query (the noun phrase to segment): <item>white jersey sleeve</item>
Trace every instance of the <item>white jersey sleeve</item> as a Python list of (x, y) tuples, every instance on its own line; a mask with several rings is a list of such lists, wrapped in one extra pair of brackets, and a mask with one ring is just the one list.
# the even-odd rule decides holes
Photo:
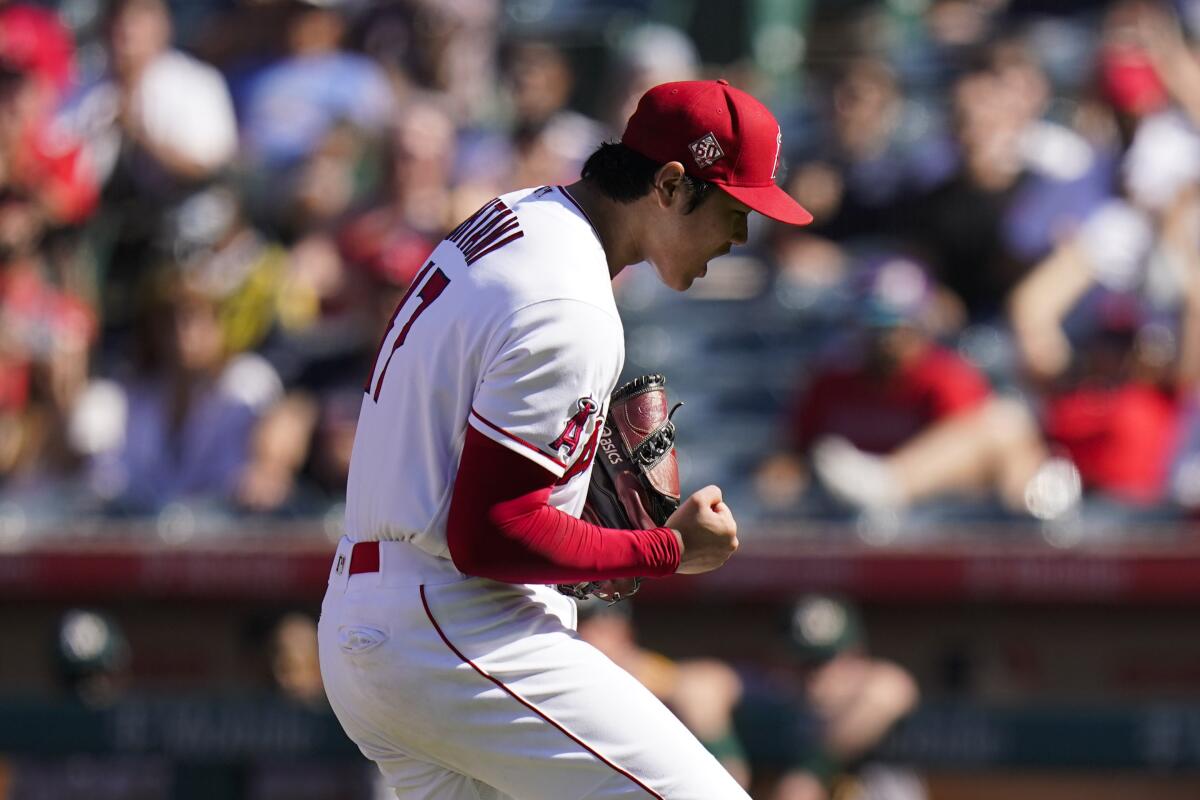
[(346, 532), (353, 538), (410, 541), (434, 556), (448, 557), (445, 532), (459, 462), (468, 426), (550, 471), (557, 479), (547, 503), (568, 514), (579, 515), (586, 501), (589, 475), (608, 401), (624, 362), (624, 337), (605, 254), (593, 227), (567, 192), (553, 186), (511, 193), (490, 202), (465, 221), (437, 247), (399, 305), (381, 342), (361, 406), (347, 484)]
[(593, 436), (606, 415), (608, 398), (622, 368), (623, 334), (619, 321), (606, 311), (588, 303), (571, 299), (546, 300), (517, 310), (509, 319), (509, 326), (490, 350), (472, 405), (469, 424), (489, 438), (543, 466), (561, 479), (583, 458), (585, 469), (595, 446)]

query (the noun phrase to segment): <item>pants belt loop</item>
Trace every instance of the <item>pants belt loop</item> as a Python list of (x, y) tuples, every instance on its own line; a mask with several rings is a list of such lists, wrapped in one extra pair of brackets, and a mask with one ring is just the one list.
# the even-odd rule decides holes
[(342, 537), (332, 560), (328, 582), (330, 586), (339, 585), (344, 591), (348, 581), (354, 543), (346, 537)]

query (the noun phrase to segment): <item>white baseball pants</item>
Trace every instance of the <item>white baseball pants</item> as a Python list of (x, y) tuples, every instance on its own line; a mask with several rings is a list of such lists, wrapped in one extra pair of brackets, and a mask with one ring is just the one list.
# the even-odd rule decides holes
[(663, 798), (667, 800), (749, 800), (744, 791), (668, 710), (636, 680), (575, 634), (575, 603), (545, 586), (508, 584), (460, 575), (449, 561), (429, 556), (409, 543), (381, 542), (378, 571), (348, 575), (352, 543), (343, 538), (335, 557), (319, 623), (320, 664), (329, 702), (349, 736), (378, 767), (399, 798), (421, 800), (555, 800), (629, 798)]

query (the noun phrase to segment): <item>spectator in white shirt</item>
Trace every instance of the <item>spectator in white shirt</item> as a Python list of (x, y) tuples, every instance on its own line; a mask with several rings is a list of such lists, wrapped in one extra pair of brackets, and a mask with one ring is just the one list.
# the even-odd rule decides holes
[(222, 75), (214, 68), (170, 47), (172, 30), (169, 12), (162, 0), (115, 0), (106, 19), (109, 71), (67, 101), (62, 120), (87, 139), (100, 176), (108, 183), (124, 162), (137, 189), (158, 194), (205, 179), (232, 161), (237, 149), (237, 131), (232, 102)]

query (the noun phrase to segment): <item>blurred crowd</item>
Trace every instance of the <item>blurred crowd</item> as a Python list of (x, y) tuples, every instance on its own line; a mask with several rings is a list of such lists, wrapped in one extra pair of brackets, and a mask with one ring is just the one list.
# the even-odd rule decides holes
[(501, 42), (498, 5), (487, 2), (336, 3), (289, 1), (169, 4), (163, 0), (113, 0), (106, 2), (0, 3), (0, 501), (9, 532), (96, 515), (152, 518), (168, 513), (221, 522), (236, 514), (318, 515), (341, 497), (363, 380), (391, 311), (435, 243), (464, 216), (501, 191), (532, 183), (570, 180), (606, 126), (567, 108), (574, 76), (563, 52), (537, 40)]
[[(924, 779), (909, 766), (888, 761), (879, 746), (917, 708), (920, 697), (915, 678), (901, 665), (872, 653), (865, 622), (856, 606), (830, 595), (807, 595), (771, 608), (772, 628), (755, 652), (727, 661), (708, 656), (672, 658), (640, 642), (634, 602), (610, 604), (594, 598), (579, 603), (579, 635), (639, 680), (675, 714), (753, 797), (773, 800), (928, 800)], [(201, 693), (176, 674), (171, 690), (164, 692), (164, 676), (146, 675), (147, 662), (154, 663), (156, 647), (143, 632), (137, 649), (118, 617), (137, 623), (136, 617), (93, 608), (69, 608), (58, 618), (48, 659), (60, 707), (103, 712), (140, 699), (171, 698), (212, 699), (212, 678)], [(241, 699), (250, 704), (329, 713), (318, 664), (315, 618), (306, 610), (277, 610), (249, 616), (239, 627), (233, 660)], [(366, 796), (320, 784), (264, 796), (324, 798)], [(18, 780), (15, 796), (59, 797), (43, 787), (40, 794), (30, 795), (29, 777)], [(379, 778), (377, 797), (394, 796), (372, 765), (362, 762), (363, 771)], [(135, 796), (116, 793), (95, 795), (95, 786), (60, 794), (64, 797)], [(312, 780), (312, 774), (302, 773), (299, 782)], [(260, 797), (249, 791), (237, 796)]]
[(833, 61), (815, 114), (825, 123), (794, 158), (786, 186), (817, 217), (813, 227), (775, 233), (770, 258), (778, 283), (827, 320), (827, 335), (806, 367), (786, 414), (785, 445), (758, 467), (757, 499), (778, 509), (871, 520), (882, 526), (969, 519), (1050, 521), (1065, 544), (1085, 525), (1102, 530), (1187, 517), (1197, 504), (1196, 390), (1200, 281), (1200, 62), (1192, 36), (1200, 6), (1135, 0), (1080, 6), (1059, 16), (1023, 14), (1018, 3), (931, 3), (921, 48), (891, 57), (869, 14), (843, 21), (855, 45)]
[(607, 604), (595, 599), (581, 602), (578, 634), (649, 688), (754, 797), (769, 800), (928, 800), (928, 791), (921, 776), (905, 765), (886, 763), (878, 757), (879, 746), (889, 733), (918, 707), (920, 693), (914, 678), (904, 667), (871, 653), (863, 620), (855, 606), (832, 596), (807, 594), (782, 610), (780, 624), (762, 652), (731, 662), (709, 657), (672, 659), (639, 643), (630, 603)]
[[(597, 143), (616, 138), (642, 91), (661, 81), (722, 76), (764, 98), (784, 122), (782, 185), (815, 214), (811, 227), (785, 230), (758, 219), (749, 243), (681, 298), (628, 269), (615, 286), (630, 334), (627, 376), (660, 367), (690, 406), (679, 417), (686, 483), (721, 482), (741, 518), (868, 520), (876, 533), (942, 521), (1039, 521), (1065, 544), (1081, 520), (1092, 531), (1192, 517), (1200, 502), (1200, 0), (908, 0), (779, 4), (632, 0), (0, 0), (0, 540), (115, 518), (238, 531), (235, 519), (338, 517), (363, 384), (394, 307), (440, 237), (496, 194), (521, 187), (571, 182)], [(668, 658), (639, 644), (625, 605), (582, 610), (580, 633), (659, 695), (738, 777), (772, 800), (925, 796), (913, 775), (872, 763), (870, 751), (919, 701), (915, 681), (901, 666), (870, 655), (855, 609), (830, 598), (807, 598), (792, 608), (785, 648), (750, 665)], [(86, 611), (64, 617), (57, 644), (63, 681), (82, 702), (103, 706), (128, 691), (131, 651), (112, 618)], [(246, 634), (267, 652), (272, 687), (296, 702), (322, 706), (312, 618), (291, 613)], [(707, 357), (687, 360), (644, 330), (649, 319)], [(721, 378), (719, 336), (736, 339), (738, 371)], [(730, 406), (755, 418), (751, 428), (730, 424)], [(768, 399), (740, 403), (747, 387)]]
[[(827, 504), (883, 519), (922, 507), (940, 517), (979, 514), (1044, 519), (1091, 517), (1115, 524), (1176, 516), (1195, 505), (1194, 392), (1200, 275), (1199, 64), (1188, 30), (1197, 6), (1122, 0), (1091, 9), (1092, 28), (1079, 29), (1080, 17), (1027, 20), (963, 42), (965, 19), (943, 29), (938, 54), (954, 63), (938, 96), (944, 99), (941, 125), (912, 124), (923, 105), (906, 87), (902, 65), (869, 55), (836, 65), (828, 97), (829, 131), (800, 157), (787, 186), (815, 212), (817, 223), (780, 243), (780, 276), (820, 295), (840, 292), (847, 304), (846, 325), (808, 372), (791, 414), (789, 446), (760, 467), (760, 496), (776, 505)], [(947, 4), (940, 13), (960, 17), (971, 4)], [(1072, 50), (1076, 57), (1058, 62), (1047, 46)]]
[[(518, 187), (570, 182), (595, 144), (616, 137), (641, 92), (660, 81), (724, 75), (767, 99), (784, 123), (784, 186), (816, 216), (812, 227), (784, 231), (761, 222), (744, 254), (760, 276), (729, 295), (732, 315), (770, 301), (811, 345), (802, 364), (761, 348), (756, 368), (795, 377), (775, 408), (759, 409), (779, 450), (733, 476), (758, 507), (785, 516), (1149, 520), (1184, 517), (1200, 504), (1200, 427), (1194, 386), (1200, 361), (1200, 2), (1056, 2), (1052, 13), (1020, 0), (823, 3), (770, 20), (764, 5), (723, 38), (710, 29), (734, 11), (698, 0), (668, 20), (654, 2), (595, 0), (584, 4), (417, 0), (67, 0), (0, 2), (0, 533), (46, 529), (86, 517), (161, 518), (184, 513), (222, 525), (244, 513), (288, 518), (324, 515), (340, 503), (364, 377), (394, 306), (438, 239), (492, 196)], [(617, 283), (618, 300), (647, 314), (666, 301), (634, 276)]]

